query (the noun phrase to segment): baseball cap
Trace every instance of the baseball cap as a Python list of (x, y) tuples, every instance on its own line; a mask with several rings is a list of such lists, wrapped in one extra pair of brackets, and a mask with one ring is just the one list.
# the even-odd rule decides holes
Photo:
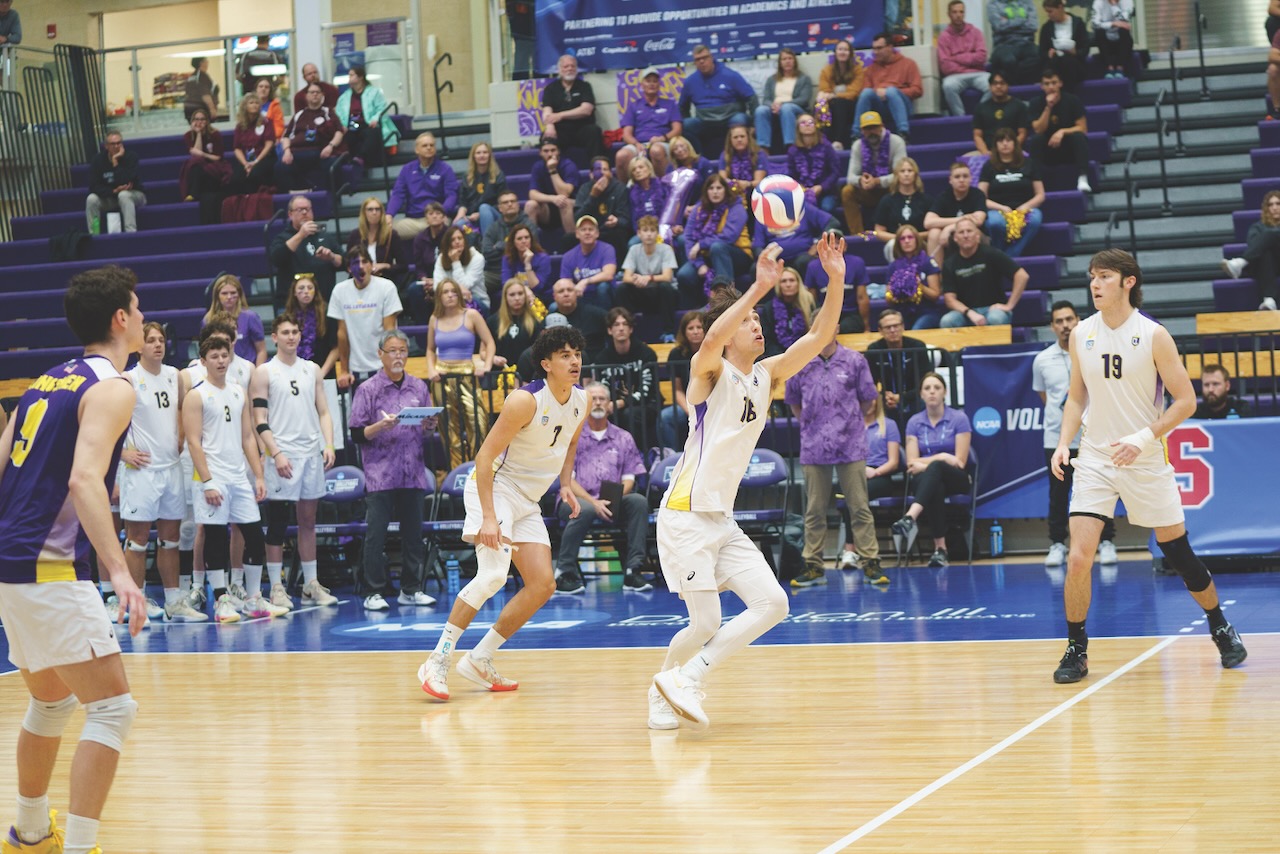
[(661, 79), (661, 73), (657, 67), (650, 65), (641, 72), (640, 77), (642, 79), (651, 75), (657, 76)]
[(544, 319), (544, 328), (549, 329), (557, 327), (569, 325), (568, 319), (562, 314), (557, 312), (553, 312), (546, 315)]
[(867, 111), (862, 114), (860, 121), (860, 127), (865, 128), (871, 126), (883, 126), (883, 120), (879, 113), (874, 111)]
[(594, 217), (590, 215), (583, 215), (576, 220), (575, 224), (575, 228), (580, 227), (585, 222), (589, 222), (599, 228), (599, 221)]

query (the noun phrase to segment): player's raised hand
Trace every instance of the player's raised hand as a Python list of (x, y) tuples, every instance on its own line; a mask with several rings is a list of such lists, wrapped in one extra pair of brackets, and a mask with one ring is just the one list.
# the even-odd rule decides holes
[(781, 258), (782, 248), (776, 243), (770, 243), (760, 254), (757, 263), (756, 279), (752, 287), (753, 294), (758, 299), (768, 292), (773, 291), (780, 279), (781, 274), (785, 266)]
[(844, 238), (833, 232), (825, 232), (817, 243), (817, 254), (824, 270), (828, 275), (831, 284), (844, 284), (846, 268), (845, 253), (846, 246)]

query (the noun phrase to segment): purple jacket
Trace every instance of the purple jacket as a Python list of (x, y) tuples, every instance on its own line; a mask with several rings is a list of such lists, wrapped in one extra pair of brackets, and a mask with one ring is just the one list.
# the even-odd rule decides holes
[(650, 178), (650, 188), (646, 190), (638, 184), (633, 184), (629, 192), (632, 209), (633, 222), (638, 224), (639, 219), (645, 216), (652, 216), (660, 218), (668, 198), (669, 188), (658, 179)]
[(806, 191), (813, 186), (821, 186), (823, 195), (829, 195), (834, 187), (839, 176), (836, 152), (825, 136), (820, 138), (819, 144), (809, 149), (802, 149), (793, 144), (788, 151), (788, 174), (799, 182)]
[[(550, 295), (554, 282), (551, 276), (551, 266), (550, 257), (546, 252), (535, 253), (531, 261), (531, 266), (538, 279), (538, 284), (534, 291), (536, 295), (544, 299)], [(502, 259), (501, 272), (501, 280), (504, 284), (510, 279), (518, 276), (524, 272), (524, 267), (512, 268), (509, 257), (504, 254)]]
[(772, 232), (764, 227), (757, 227), (753, 241), (757, 256), (769, 242), (777, 242), (782, 249), (782, 258), (788, 261), (800, 255), (808, 252), (826, 230), (834, 224), (834, 218), (815, 205), (811, 204), (805, 206), (803, 218), (795, 229), (780, 234)]
[(728, 206), (723, 228), (719, 227), (719, 221), (713, 218), (708, 220), (705, 224), (700, 224), (701, 214), (701, 203), (699, 202), (691, 212), (687, 220), (684, 234), (686, 246), (691, 246), (695, 243), (701, 244), (701, 248), (706, 249), (712, 241), (719, 240), (734, 244), (739, 240), (747, 224), (745, 208), (736, 203)]
[(423, 218), (426, 205), (432, 201), (439, 202), (445, 209), (448, 216), (452, 217), (457, 208), (458, 200), (458, 177), (452, 167), (438, 157), (424, 170), (416, 160), (402, 168), (393, 187), (386, 210), (388, 217), (404, 212), (407, 217)]

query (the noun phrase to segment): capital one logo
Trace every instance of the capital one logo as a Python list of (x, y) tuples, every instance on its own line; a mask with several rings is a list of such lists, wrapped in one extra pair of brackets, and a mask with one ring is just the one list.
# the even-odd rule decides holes
[(1171, 431), (1166, 440), (1169, 460), (1174, 469), (1182, 505), (1188, 508), (1199, 509), (1209, 502), (1214, 494), (1214, 467), (1206, 455), (1213, 450), (1213, 438), (1211, 433), (1200, 425), (1183, 425)]

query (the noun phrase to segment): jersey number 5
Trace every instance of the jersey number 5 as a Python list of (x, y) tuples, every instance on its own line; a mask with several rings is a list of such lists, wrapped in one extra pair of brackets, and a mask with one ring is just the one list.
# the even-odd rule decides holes
[(14, 467), (21, 467), (29, 456), (33, 442), (48, 409), (48, 399), (42, 398), (34, 402), (26, 411), (22, 424), (15, 432), (13, 448), (10, 457)]
[(1102, 353), (1102, 357), (1104, 365), (1104, 378), (1117, 380), (1122, 378), (1122, 358), (1120, 354), (1114, 354)]

